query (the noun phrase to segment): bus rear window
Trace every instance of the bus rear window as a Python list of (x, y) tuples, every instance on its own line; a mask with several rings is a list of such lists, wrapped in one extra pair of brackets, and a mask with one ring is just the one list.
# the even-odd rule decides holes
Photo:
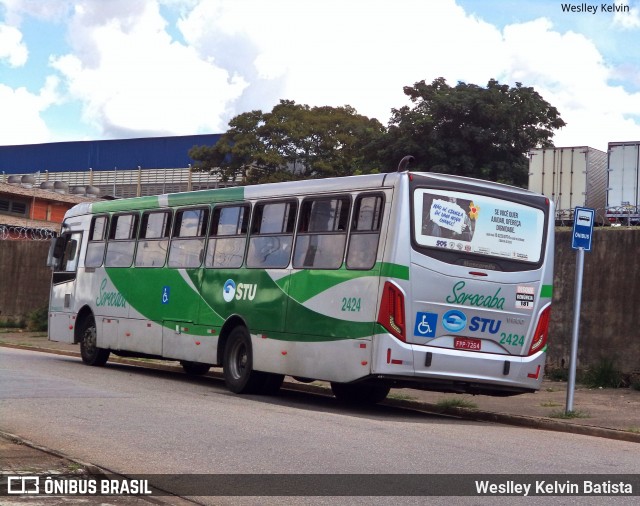
[(415, 241), (419, 246), (450, 250), (496, 258), (535, 263), (541, 260), (545, 216), (542, 210), (522, 204), (492, 197), (452, 191), (417, 188), (413, 195), (414, 217), (413, 229)]

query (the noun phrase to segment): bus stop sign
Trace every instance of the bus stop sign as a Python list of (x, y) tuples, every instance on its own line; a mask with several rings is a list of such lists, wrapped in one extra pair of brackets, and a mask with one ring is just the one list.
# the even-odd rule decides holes
[(595, 210), (588, 208), (575, 207), (574, 217), (572, 247), (574, 249), (579, 249), (581, 248), (587, 251), (591, 251)]

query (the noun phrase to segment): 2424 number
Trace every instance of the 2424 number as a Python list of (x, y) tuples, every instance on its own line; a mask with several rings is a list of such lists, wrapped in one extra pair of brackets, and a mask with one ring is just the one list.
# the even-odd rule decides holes
[(361, 298), (356, 298), (353, 297), (349, 298), (342, 298), (342, 311), (356, 312), (360, 312), (361, 304)]
[(501, 334), (500, 344), (504, 344), (514, 346), (524, 346), (524, 340), (525, 336), (516, 334), (507, 334), (503, 332)]

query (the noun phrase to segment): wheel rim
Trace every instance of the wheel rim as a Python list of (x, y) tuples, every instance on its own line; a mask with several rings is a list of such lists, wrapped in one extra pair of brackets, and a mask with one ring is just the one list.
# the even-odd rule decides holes
[(244, 375), (247, 368), (249, 358), (248, 357), (247, 348), (243, 342), (236, 342), (232, 348), (230, 366), (230, 371), (233, 377), (237, 379), (241, 378)]
[(86, 329), (83, 337), (84, 347), (88, 355), (92, 355), (96, 353), (97, 345), (96, 331), (95, 327), (92, 326)]

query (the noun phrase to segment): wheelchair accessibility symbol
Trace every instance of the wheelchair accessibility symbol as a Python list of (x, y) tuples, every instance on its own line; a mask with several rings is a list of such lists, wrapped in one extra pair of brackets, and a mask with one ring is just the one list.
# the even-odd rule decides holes
[(170, 287), (168, 286), (164, 286), (162, 290), (162, 304), (167, 304), (169, 303), (170, 293)]
[(424, 312), (419, 312), (416, 314), (416, 318), (414, 330), (414, 335), (419, 337), (430, 338), (435, 337), (435, 333), (437, 326), (438, 314), (434, 313)]

